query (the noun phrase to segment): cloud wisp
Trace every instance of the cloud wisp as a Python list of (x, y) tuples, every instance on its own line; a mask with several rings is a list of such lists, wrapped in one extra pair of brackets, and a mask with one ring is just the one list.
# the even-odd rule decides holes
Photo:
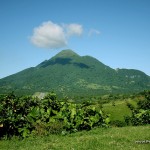
[(94, 29), (90, 29), (88, 35), (90, 38), (91, 36), (96, 34), (97, 35), (101, 34), (102, 33), (98, 30)]
[(54, 23), (50, 21), (42, 23), (39, 27), (34, 28), (33, 33), (34, 34), (30, 37), (31, 43), (38, 47), (51, 49), (60, 48), (66, 46), (67, 44), (68, 39), (72, 36), (78, 36), (82, 35), (83, 31), (82, 25), (73, 23), (75, 24), (59, 25)]

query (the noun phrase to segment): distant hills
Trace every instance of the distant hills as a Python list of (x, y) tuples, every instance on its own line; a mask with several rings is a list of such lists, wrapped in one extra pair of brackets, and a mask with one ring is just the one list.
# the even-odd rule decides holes
[(7, 77), (0, 79), (0, 93), (7, 93), (11, 91), (20, 94), (33, 94), (37, 92), (45, 92), (54, 91), (59, 94), (64, 95), (74, 95), (72, 96), (80, 95), (84, 96), (85, 95), (97, 95), (109, 93), (122, 93), (137, 92), (142, 91), (146, 89), (150, 89), (150, 77), (141, 71), (133, 69), (113, 69), (94, 58), (90, 56), (80, 56), (71, 50), (64, 50), (59, 53), (50, 59), (44, 61), (35, 67), (32, 67)]

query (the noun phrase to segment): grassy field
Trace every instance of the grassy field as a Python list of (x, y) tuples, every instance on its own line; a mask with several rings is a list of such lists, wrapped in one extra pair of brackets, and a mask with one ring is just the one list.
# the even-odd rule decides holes
[(104, 111), (109, 114), (110, 114), (110, 120), (113, 121), (117, 120), (124, 121), (124, 116), (130, 116), (131, 114), (131, 110), (127, 107), (126, 102), (128, 102), (134, 105), (135, 107), (136, 105), (136, 101), (138, 100), (134, 100), (129, 99), (125, 100), (118, 100), (114, 101), (114, 104), (113, 101), (105, 104), (103, 104), (103, 111)]
[(10, 140), (1, 140), (0, 143), (0, 150), (149, 150), (150, 146), (150, 143), (144, 144), (136, 143), (136, 141), (150, 140), (150, 126), (140, 126), (138, 127), (126, 127), (118, 128), (116, 127), (110, 128), (104, 129), (106, 128), (100, 128), (94, 129), (90, 131), (85, 131), (72, 134), (63, 136), (61, 135), (51, 135), (43, 137), (34, 137), (27, 138), (23, 140), (19, 140), (14, 138)]
[(116, 101), (115, 104), (115, 106), (112, 105), (112, 103), (105, 104), (103, 105), (103, 109), (106, 113), (110, 114), (110, 117), (111, 121), (118, 120), (123, 121), (124, 120), (124, 116), (127, 115), (131, 115), (131, 110), (127, 107), (125, 102), (123, 101)]

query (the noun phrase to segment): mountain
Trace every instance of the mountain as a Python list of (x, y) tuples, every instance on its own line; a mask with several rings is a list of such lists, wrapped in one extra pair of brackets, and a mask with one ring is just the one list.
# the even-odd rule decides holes
[(71, 50), (64, 50), (59, 53), (50, 59), (44, 61), (35, 67), (32, 67), (7, 77), (0, 79), (0, 93), (6, 93), (11, 91), (15, 91), (15, 93), (24, 94), (33, 94), (36, 92), (48, 92), (53, 90), (57, 93), (64, 95), (95, 95), (107, 93), (119, 93), (138, 92), (146, 89), (150, 89), (150, 77), (144, 73), (138, 70), (130, 69), (113, 69), (107, 66), (98, 60), (90, 56), (80, 56)]

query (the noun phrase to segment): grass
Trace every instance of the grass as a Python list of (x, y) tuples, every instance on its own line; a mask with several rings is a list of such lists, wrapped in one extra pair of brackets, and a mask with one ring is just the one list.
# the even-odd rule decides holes
[(90, 131), (84, 131), (76, 133), (63, 136), (61, 135), (51, 135), (43, 137), (33, 137), (27, 138), (23, 140), (19, 140), (14, 138), (10, 140), (1, 140), (0, 143), (0, 150), (101, 150), (99, 149), (106, 150), (149, 150), (150, 144), (137, 144), (136, 141), (150, 140), (150, 137), (149, 132), (150, 126), (141, 126), (137, 127), (133, 127), (111, 128), (104, 129), (106, 128), (100, 128), (94, 129)]
[(124, 101), (126, 100), (118, 100), (114, 101), (114, 105), (113, 106), (113, 101), (109, 103), (103, 104), (103, 111), (109, 114), (110, 114), (110, 120), (113, 121), (117, 120), (122, 121), (124, 121), (124, 116), (130, 116), (131, 114), (131, 110), (127, 107), (126, 102), (128, 102), (134, 105), (135, 107), (136, 103), (134, 100), (128, 99), (129, 100)]

